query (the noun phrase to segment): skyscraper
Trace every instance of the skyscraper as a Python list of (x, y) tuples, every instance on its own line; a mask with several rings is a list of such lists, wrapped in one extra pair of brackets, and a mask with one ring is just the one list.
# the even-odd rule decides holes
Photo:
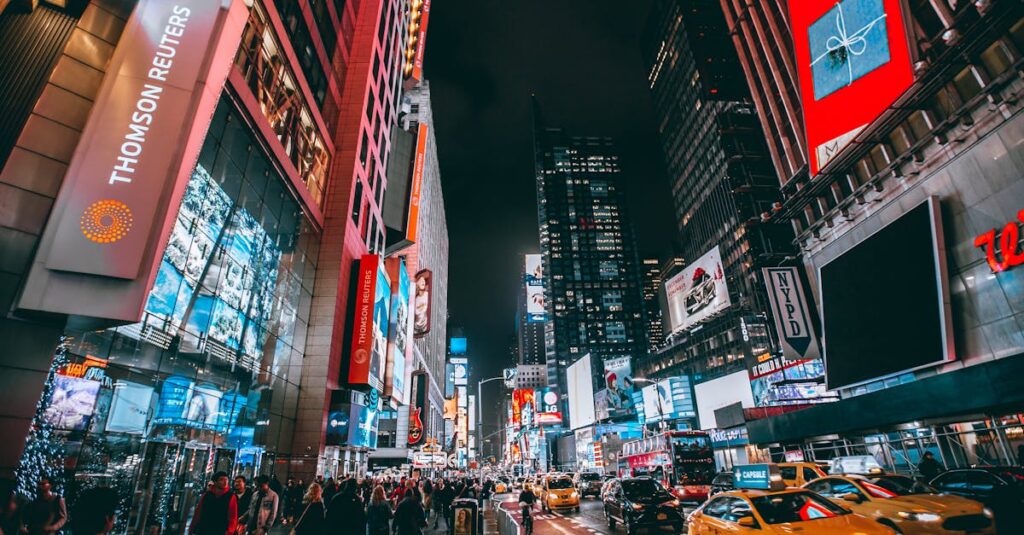
[(637, 260), (618, 155), (610, 138), (597, 136), (572, 136), (560, 128), (544, 125), (535, 99), (534, 103), (535, 137), (535, 164), (540, 242), (543, 259), (547, 321), (545, 328), (545, 349), (547, 363), (562, 392), (566, 391), (566, 370), (571, 363), (590, 353), (597, 362), (617, 357), (635, 357), (647, 352)]
[(520, 275), (520, 287), (517, 293), (517, 309), (515, 322), (516, 342), (516, 365), (542, 365), (546, 363), (545, 355), (544, 332), (546, 316), (544, 305), (543, 278), (534, 273), (527, 273), (528, 267), (538, 267), (542, 265), (541, 254), (530, 254), (525, 256)]
[(760, 216), (780, 200), (778, 182), (738, 59), (725, 27), (720, 4), (712, 0), (656, 0), (642, 42), (668, 170), (683, 258), (688, 266), (665, 282), (669, 315), (665, 318), (666, 348), (640, 365), (641, 370), (662, 375), (699, 374), (705, 379), (746, 370), (759, 354), (771, 353), (767, 316), (769, 309), (759, 272), (762, 266), (775, 265), (792, 252), (792, 232), (788, 225), (763, 225)]
[(664, 340), (663, 321), (659, 295), (663, 284), (660, 262), (657, 258), (644, 258), (641, 262), (642, 293), (649, 352), (654, 353)]

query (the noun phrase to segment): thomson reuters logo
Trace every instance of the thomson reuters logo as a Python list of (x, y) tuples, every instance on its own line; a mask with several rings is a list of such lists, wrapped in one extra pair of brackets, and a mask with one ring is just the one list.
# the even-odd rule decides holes
[(120, 201), (107, 199), (94, 202), (85, 209), (81, 218), (80, 227), (84, 236), (91, 241), (98, 243), (113, 243), (125, 237), (132, 227), (133, 219), (131, 211), (127, 205)]
[(359, 349), (354, 352), (353, 356), (353, 360), (357, 363), (362, 364), (367, 362), (369, 356), (369, 352), (365, 349)]

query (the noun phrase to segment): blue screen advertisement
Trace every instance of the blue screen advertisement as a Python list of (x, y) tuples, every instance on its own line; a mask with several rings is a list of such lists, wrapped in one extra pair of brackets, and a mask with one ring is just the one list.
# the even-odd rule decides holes
[(214, 385), (207, 383), (196, 384), (193, 380), (180, 376), (169, 376), (164, 382), (161, 388), (159, 401), (153, 423), (157, 425), (174, 425), (211, 430), (223, 433), (233, 428), (238, 422), (239, 414), (247, 406), (248, 398), (235, 392), (224, 392)]

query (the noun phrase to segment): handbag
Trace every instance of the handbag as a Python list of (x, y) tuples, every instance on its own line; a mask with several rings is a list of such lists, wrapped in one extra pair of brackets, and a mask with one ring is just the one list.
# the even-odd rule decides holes
[(293, 526), (288, 535), (297, 535), (297, 527), (300, 526), (306, 514), (311, 506), (313, 502), (310, 502), (304, 510), (300, 516), (298, 520)]

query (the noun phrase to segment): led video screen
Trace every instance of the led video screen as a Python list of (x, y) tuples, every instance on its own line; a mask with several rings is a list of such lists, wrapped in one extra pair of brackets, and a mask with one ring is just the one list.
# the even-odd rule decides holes
[(820, 278), (825, 349), (826, 378), (829, 389), (840, 388), (946, 361), (953, 357), (947, 324), (949, 318), (938, 203), (930, 198), (820, 268)]

